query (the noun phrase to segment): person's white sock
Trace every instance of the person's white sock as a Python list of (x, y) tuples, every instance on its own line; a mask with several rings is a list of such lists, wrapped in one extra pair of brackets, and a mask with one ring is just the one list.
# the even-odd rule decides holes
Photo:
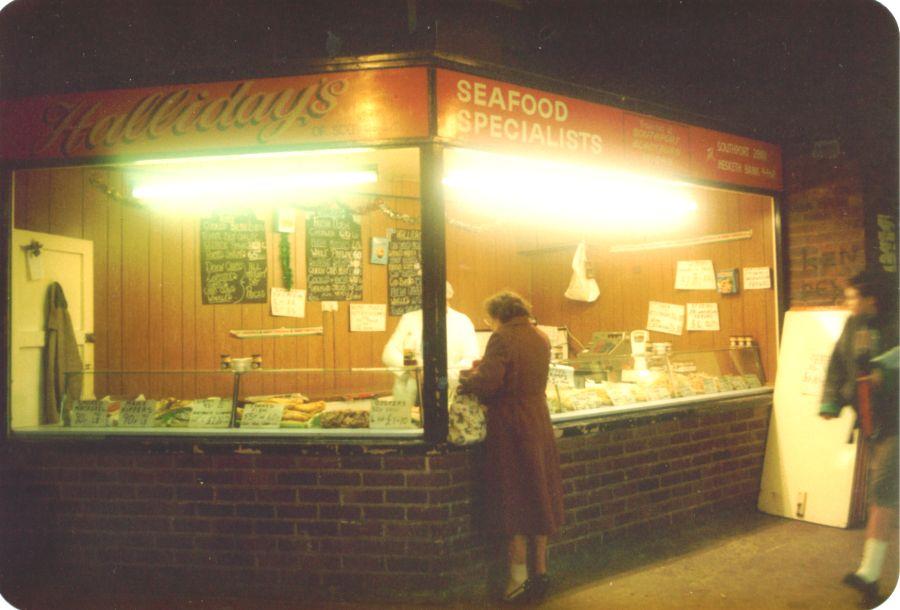
[(507, 595), (513, 592), (518, 587), (527, 580), (527, 565), (525, 564), (511, 563), (509, 569), (509, 578), (505, 592)]
[(887, 542), (873, 538), (867, 538), (864, 543), (863, 556), (859, 567), (856, 572), (856, 576), (869, 583), (877, 581), (880, 577), (885, 557), (888, 544)]

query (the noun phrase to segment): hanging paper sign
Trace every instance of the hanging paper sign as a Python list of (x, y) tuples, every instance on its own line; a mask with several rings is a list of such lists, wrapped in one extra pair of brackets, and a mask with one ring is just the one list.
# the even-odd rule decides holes
[(352, 214), (345, 210), (320, 210), (311, 214), (306, 220), (306, 255), (308, 301), (354, 301), (362, 299), (362, 245), (360, 224), (354, 221)]
[(252, 403), (246, 405), (243, 409), (240, 425), (241, 428), (280, 428), (284, 410), (284, 405), (271, 403)]
[(267, 294), (267, 255), (265, 223), (251, 214), (220, 214), (209, 218), (202, 219), (200, 225), (200, 254), (202, 303), (209, 304), (265, 303)]
[(386, 306), (383, 304), (362, 304), (350, 303), (350, 328), (351, 332), (382, 332), (386, 330)]
[(394, 429), (400, 429), (412, 427), (411, 418), (411, 412), (409, 404), (403, 401), (381, 400), (372, 400), (371, 405), (369, 428)]
[(692, 260), (690, 261), (677, 261), (675, 285), (675, 289), (680, 290), (717, 290), (716, 279), (712, 260)]
[(718, 310), (717, 303), (686, 303), (687, 322), (686, 325), (688, 331), (716, 331), (720, 330)]
[(91, 427), (106, 426), (107, 422), (107, 402), (102, 400), (81, 400), (73, 402), (71, 422), (73, 427)]
[(682, 305), (651, 301), (650, 300), (648, 310), (647, 330), (676, 335), (681, 335), (683, 330), (685, 313), (684, 308)]
[(389, 245), (388, 275), (389, 293), (388, 298), (390, 315), (398, 316), (410, 311), (421, 309), (421, 296), (422, 292), (421, 275), (421, 231), (413, 229), (397, 229), (394, 234)]
[(122, 402), (119, 418), (119, 426), (126, 427), (152, 427), (154, 423), (154, 419), (158, 402), (154, 400), (135, 400)]
[(248, 330), (233, 330), (229, 331), (230, 335), (240, 339), (274, 338), (281, 337), (316, 335), (323, 335), (323, 327), (318, 326), (316, 327), (294, 328), (260, 329)]
[(305, 318), (306, 289), (295, 289), (289, 290), (273, 287), (271, 290), (271, 311), (273, 316), (292, 317)]
[(743, 286), (745, 290), (760, 289), (768, 289), (772, 288), (770, 267), (747, 267), (743, 269)]

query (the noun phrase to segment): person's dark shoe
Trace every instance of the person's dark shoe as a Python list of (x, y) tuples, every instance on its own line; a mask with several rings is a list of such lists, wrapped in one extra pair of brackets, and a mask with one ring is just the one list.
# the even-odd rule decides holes
[(517, 605), (528, 603), (529, 599), (529, 584), (530, 578), (522, 583), (517, 587), (502, 597), (501, 600), (504, 604)]
[(525, 584), (526, 596), (529, 603), (539, 603), (544, 600), (548, 592), (550, 585), (550, 577), (546, 574), (539, 574), (528, 579)]
[(862, 579), (857, 573), (852, 572), (845, 575), (841, 582), (859, 591), (863, 594), (863, 603), (866, 608), (873, 608), (878, 606), (885, 599), (880, 595), (877, 581), (869, 582)]

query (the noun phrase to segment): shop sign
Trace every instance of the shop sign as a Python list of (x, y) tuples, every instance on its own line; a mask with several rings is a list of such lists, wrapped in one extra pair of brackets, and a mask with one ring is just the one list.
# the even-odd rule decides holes
[(425, 68), (401, 68), (299, 76), (32, 97), (0, 102), (0, 154), (4, 160), (73, 159), (100, 156), (145, 156), (155, 154), (201, 153), (231, 149), (282, 149), (290, 146), (420, 137), (428, 136), (427, 79)]
[(690, 134), (688, 126), (644, 115), (625, 112), (624, 117), (625, 154), (629, 166), (655, 173), (682, 175), (689, 175), (691, 168)]
[(461, 142), (502, 151), (572, 159), (590, 162), (611, 162), (620, 160), (623, 136), (623, 111), (618, 109), (502, 82), (446, 70), (437, 70), (438, 136)]
[(612, 107), (448, 70), (438, 70), (436, 91), (438, 136), (465, 145), (502, 152), (584, 163), (695, 180), (708, 180), (771, 190), (782, 189), (781, 153), (779, 147), (764, 142), (625, 111)]
[(724, 133), (691, 126), (690, 132), (692, 155), (692, 175), (697, 178), (767, 189), (779, 190), (782, 186), (781, 153), (779, 147), (763, 142)]

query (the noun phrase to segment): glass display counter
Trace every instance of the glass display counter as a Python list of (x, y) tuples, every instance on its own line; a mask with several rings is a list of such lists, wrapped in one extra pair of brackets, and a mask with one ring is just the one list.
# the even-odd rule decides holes
[(768, 392), (772, 389), (767, 387), (757, 347), (734, 348), (645, 354), (640, 356), (609, 354), (598, 355), (588, 352), (576, 358), (552, 364), (546, 393), (553, 422), (594, 417), (607, 413)]
[(63, 434), (91, 433), (107, 435), (285, 435), (420, 438), (422, 434), (421, 397), (421, 369), (417, 367), (333, 369), (256, 369), (248, 365), (246, 370), (125, 372), (90, 371), (67, 375), (67, 387), (80, 389), (77, 399), (64, 399), (59, 424), (15, 428), (16, 432), (43, 432)]

